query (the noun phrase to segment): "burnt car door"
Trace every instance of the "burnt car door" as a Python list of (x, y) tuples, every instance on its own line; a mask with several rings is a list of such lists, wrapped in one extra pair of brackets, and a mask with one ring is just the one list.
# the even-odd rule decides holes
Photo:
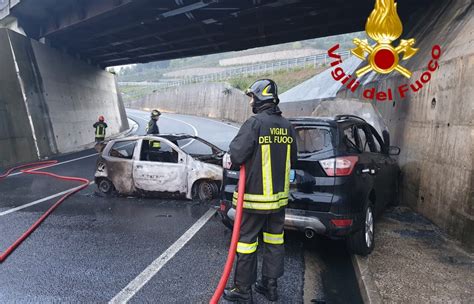
[(133, 166), (133, 179), (136, 188), (146, 192), (175, 193), (185, 194), (187, 191), (187, 168), (186, 163), (187, 159), (187, 155), (167, 140), (160, 138), (146, 138), (141, 141), (141, 149), (138, 151), (139, 155)]
[(100, 168), (107, 171), (107, 176), (111, 181), (119, 193), (129, 193), (133, 192), (133, 184), (130, 178), (132, 176), (133, 168), (133, 161), (134, 151), (136, 150), (137, 140), (119, 140), (112, 143), (109, 149), (106, 149), (102, 155), (105, 162), (99, 164)]

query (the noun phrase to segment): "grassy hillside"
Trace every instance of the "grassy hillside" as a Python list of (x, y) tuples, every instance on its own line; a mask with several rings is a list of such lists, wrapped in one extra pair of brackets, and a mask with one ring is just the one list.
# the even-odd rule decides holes
[[(232, 86), (243, 91), (249, 87), (256, 79), (267, 78), (273, 79), (277, 83), (279, 90), (279, 94), (280, 94), (318, 74), (327, 68), (322, 66), (316, 68), (312, 67), (292, 69), (288, 71), (284, 70), (278, 71), (272, 74), (270, 73), (257, 76), (238, 77), (230, 79), (226, 81)], [(151, 86), (121, 86), (120, 89), (126, 107), (131, 101), (143, 98), (145, 96), (153, 93), (157, 89)]]
[(249, 87), (255, 80), (265, 78), (269, 78), (273, 80), (277, 83), (278, 87), (279, 93), (280, 94), (301, 83), (309, 79), (322, 71), (326, 69), (326, 67), (308, 67), (304, 68), (289, 69), (289, 71), (283, 70), (277, 71), (273, 73), (269, 73), (257, 76), (250, 76), (233, 78), (227, 81), (230, 85), (234, 87), (243, 91)]
[(341, 45), (341, 50), (346, 50), (353, 47), (352, 39), (356, 37), (359, 38), (365, 37), (365, 32), (356, 32), (347, 34), (300, 41), (250, 49), (248, 50), (207, 55), (155, 62), (144, 64), (139, 64), (127, 66), (121, 69), (118, 73), (118, 81), (124, 82), (158, 81), (165, 73), (173, 71), (191, 68), (206, 67), (219, 67), (219, 60), (224, 59), (279, 51), (294, 50), (305, 48), (325, 50), (337, 43)]

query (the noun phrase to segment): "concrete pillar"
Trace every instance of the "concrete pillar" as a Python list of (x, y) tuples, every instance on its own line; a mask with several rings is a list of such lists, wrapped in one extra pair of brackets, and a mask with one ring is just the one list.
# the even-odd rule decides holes
[[(124, 108), (114, 75), (49, 47), (41, 43), (6, 29), (0, 29), (0, 48), (3, 53), (0, 59), (2, 69), (0, 85), (0, 110), (7, 107), (7, 112), (1, 114), (3, 122), (1, 140), (8, 146), (14, 146), (15, 155), (1, 157), (2, 165), (41, 158), (55, 154), (80, 150), (94, 141), (94, 130), (92, 126), (99, 115), (104, 115), (109, 126), (108, 135), (120, 132), (129, 127)], [(18, 133), (17, 128), (9, 123), (22, 125), (22, 131)], [(24, 152), (24, 143), (28, 142), (28, 153)], [(2, 145), (2, 155), (4, 150)]]

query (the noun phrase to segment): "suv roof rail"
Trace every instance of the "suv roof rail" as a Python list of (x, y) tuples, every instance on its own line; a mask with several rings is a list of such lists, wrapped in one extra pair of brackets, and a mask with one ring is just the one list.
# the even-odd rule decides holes
[(335, 120), (339, 120), (352, 118), (364, 121), (365, 122), (366, 122), (365, 119), (364, 119), (360, 117), (355, 115), (343, 114), (342, 115), (338, 115), (334, 117)]

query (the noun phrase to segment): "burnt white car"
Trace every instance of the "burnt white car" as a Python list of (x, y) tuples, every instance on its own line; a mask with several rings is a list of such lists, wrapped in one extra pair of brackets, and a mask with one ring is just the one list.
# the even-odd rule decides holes
[(115, 192), (126, 195), (182, 197), (190, 199), (197, 198), (203, 201), (210, 201), (218, 195), (223, 176), (222, 159), (225, 152), (212, 144), (198, 137), (185, 134), (173, 134), (171, 135), (153, 135), (132, 137), (110, 141), (105, 146), (98, 160), (95, 175), (95, 182), (98, 188), (102, 193), (109, 194)]

